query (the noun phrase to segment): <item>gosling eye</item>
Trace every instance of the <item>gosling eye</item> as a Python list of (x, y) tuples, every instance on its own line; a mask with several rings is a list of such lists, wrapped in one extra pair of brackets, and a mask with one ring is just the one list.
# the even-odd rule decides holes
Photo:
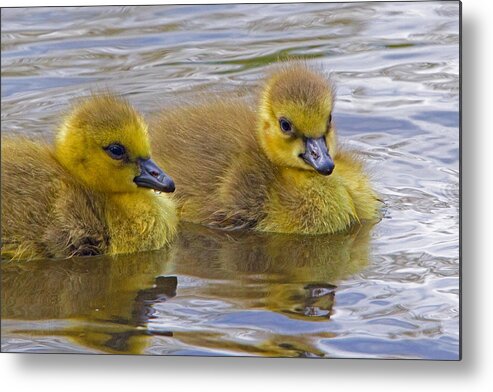
[(290, 133), (293, 131), (293, 127), (290, 121), (284, 118), (280, 118), (279, 120), (279, 124), (281, 129), (284, 133)]
[(126, 153), (125, 147), (117, 143), (113, 143), (115, 144), (111, 144), (104, 148), (104, 149), (109, 156), (113, 159), (117, 160), (121, 160), (125, 157)]

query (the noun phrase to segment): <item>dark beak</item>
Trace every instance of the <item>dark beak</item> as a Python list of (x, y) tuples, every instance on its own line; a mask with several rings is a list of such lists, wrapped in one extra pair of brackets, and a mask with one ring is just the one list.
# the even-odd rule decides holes
[(172, 179), (164, 173), (162, 169), (153, 161), (150, 159), (138, 159), (138, 164), (141, 170), (140, 175), (134, 178), (134, 182), (140, 187), (149, 188), (157, 191), (166, 192), (173, 192), (175, 189), (175, 185)]
[(305, 138), (305, 152), (299, 156), (304, 160), (304, 161), (315, 169), (319, 173), (323, 175), (330, 175), (333, 171), (335, 166), (334, 162), (329, 154), (324, 136), (316, 139), (312, 138)]

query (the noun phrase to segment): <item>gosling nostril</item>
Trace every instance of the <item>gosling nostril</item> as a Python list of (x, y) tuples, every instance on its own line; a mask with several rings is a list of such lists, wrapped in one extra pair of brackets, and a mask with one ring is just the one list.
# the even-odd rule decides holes
[(151, 169), (150, 173), (153, 177), (158, 178), (159, 174), (159, 172), (152, 170)]
[(316, 160), (318, 160), (320, 156), (320, 154), (316, 151), (312, 150), (310, 153), (312, 157)]

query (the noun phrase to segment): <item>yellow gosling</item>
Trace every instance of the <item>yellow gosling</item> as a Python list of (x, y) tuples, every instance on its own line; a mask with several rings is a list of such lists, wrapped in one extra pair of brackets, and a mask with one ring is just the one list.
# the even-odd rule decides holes
[(353, 152), (348, 152), (338, 148), (333, 118), (334, 96), (330, 82), (321, 74), (302, 62), (280, 64), (268, 75), (259, 94), (257, 108), (242, 100), (210, 98), (159, 113), (151, 122), (150, 129), (157, 161), (163, 164), (180, 186), (176, 196), (182, 220), (225, 229), (247, 228), (269, 232), (315, 234), (340, 232), (364, 220), (377, 220), (379, 216), (380, 202), (372, 188), (361, 159)]
[(2, 258), (24, 259), (41, 258), (64, 258), (75, 256), (130, 253), (161, 248), (171, 240), (176, 230), (177, 219), (174, 201), (166, 195), (153, 192), (174, 192), (174, 183), (151, 159), (151, 152), (146, 123), (138, 113), (126, 101), (107, 94), (103, 94), (80, 101), (64, 120), (53, 147), (40, 141), (17, 137), (2, 138), (1, 176), (2, 224)]

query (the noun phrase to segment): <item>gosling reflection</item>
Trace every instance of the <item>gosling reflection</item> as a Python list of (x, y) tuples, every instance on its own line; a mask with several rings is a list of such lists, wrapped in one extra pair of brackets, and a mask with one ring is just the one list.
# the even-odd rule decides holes
[(336, 285), (328, 284), (310, 284), (305, 286), (306, 298), (305, 306), (296, 309), (298, 312), (311, 317), (318, 316), (330, 318), (334, 302)]
[[(65, 260), (61, 261), (41, 261), (18, 263), (3, 263), (1, 281), (2, 319), (29, 320), (50, 320), (49, 328), (32, 330), (14, 330), (16, 334), (36, 336), (64, 336), (85, 347), (109, 353), (142, 353), (146, 348), (151, 335), (145, 327), (150, 319), (156, 317), (152, 306), (156, 303), (163, 303), (176, 295), (177, 277), (160, 276), (165, 268), (168, 255), (164, 250), (127, 256), (103, 257)], [(166, 336), (172, 336), (171, 332), (161, 332)], [(68, 321), (58, 323), (53, 320)]]
[[(281, 331), (261, 320), (241, 324), (241, 315), (244, 310), (256, 310), (261, 314), (273, 313), (304, 322), (326, 322), (336, 313), (337, 285), (340, 280), (358, 272), (368, 264), (370, 226), (359, 227), (346, 234), (322, 236), (299, 236), (295, 235), (217, 231), (185, 223), (170, 250), (113, 257), (101, 257), (58, 261), (14, 262), (2, 263), (2, 320), (10, 320), (3, 332), (13, 336), (62, 336), (94, 352), (137, 354), (147, 352), (186, 353), (190, 350), (264, 356), (296, 356), (323, 355), (315, 343), (322, 338), (330, 338), (334, 335), (321, 325), (315, 334)], [(235, 339), (244, 330), (256, 337), (250, 340)], [(223, 316), (223, 309), (228, 309), (229, 322), (215, 320)], [(36, 325), (32, 329), (19, 326)], [(29, 324), (23, 321), (39, 321)]]
[[(322, 325), (313, 332), (287, 331), (282, 324), (291, 325), (288, 321), (326, 323), (336, 312), (337, 284), (342, 280), (358, 272), (368, 264), (371, 225), (356, 227), (351, 233), (322, 236), (305, 236), (244, 232), (223, 232), (183, 223), (171, 253), (168, 274), (178, 275), (180, 279), (200, 282), (179, 285), (177, 301), (186, 298), (206, 299), (222, 306), (202, 316), (213, 321), (200, 322), (205, 326), (201, 329), (175, 331), (173, 338), (181, 346), (196, 347), (213, 352), (224, 351), (238, 355), (253, 355), (271, 357), (322, 357), (326, 354), (319, 349), (318, 342), (322, 339), (329, 339), (336, 336)], [(277, 319), (272, 324), (261, 319), (254, 321), (250, 318), (242, 324), (246, 309), (259, 317), (273, 313), (285, 316), (288, 320)], [(228, 309), (227, 318), (232, 324), (225, 326), (221, 320), (216, 326), (214, 319), (223, 320), (223, 308)], [(236, 339), (238, 335), (249, 335), (250, 339)]]
[(286, 314), (290, 317), (324, 321), (331, 317), (337, 282), (359, 271), (368, 264), (370, 230), (373, 225), (359, 226), (349, 233), (332, 235), (302, 236), (297, 235), (243, 232), (230, 232), (218, 231), (191, 224), (182, 224), (180, 233), (174, 245), (170, 259), (172, 269), (168, 272), (180, 275), (190, 275), (213, 281), (227, 282), (227, 284), (209, 284), (194, 288), (194, 296), (212, 297), (241, 303), (241, 308), (261, 308)]

